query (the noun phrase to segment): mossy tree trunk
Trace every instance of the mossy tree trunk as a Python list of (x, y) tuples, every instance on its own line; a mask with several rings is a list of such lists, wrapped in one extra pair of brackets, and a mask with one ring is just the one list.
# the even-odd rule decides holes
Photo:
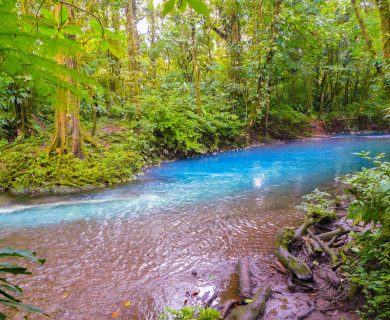
[[(84, 157), (82, 145), (82, 135), (80, 119), (80, 103), (78, 98), (69, 90), (64, 87), (58, 87), (56, 91), (55, 108), (55, 123), (53, 139), (48, 149), (49, 153), (54, 152), (60, 154), (71, 152), (74, 155), (80, 158)], [(56, 58), (57, 64), (64, 65), (71, 69), (77, 69), (77, 62), (75, 58), (71, 57), (67, 57), (61, 52), (57, 54)], [(74, 14), (73, 7), (69, 6), (68, 8), (69, 14), (69, 22), (74, 24)], [(62, 4), (57, 4), (55, 7), (55, 12), (56, 16), (61, 16)], [(63, 78), (64, 82), (75, 85), (73, 79), (69, 76)]]
[(386, 76), (389, 77), (390, 67), (390, 7), (389, 0), (376, 0), (377, 5), (381, 22), (382, 46), (383, 50), (383, 54), (385, 61), (384, 60), (385, 87), (388, 99), (390, 102), (390, 78), (386, 78)]
[(197, 114), (202, 114), (201, 103), (200, 82), (200, 71), (199, 67), (197, 51), (196, 34), (196, 30), (195, 23), (192, 18), (191, 27), (191, 47), (192, 59), (193, 77), (193, 81), (195, 89), (195, 96), (196, 110)]
[[(384, 69), (382, 65), (378, 63), (375, 64), (377, 73), (380, 78), (382, 78), (383, 84), (388, 99), (390, 102), (390, 86), (387, 82), (387, 75), (386, 70), (388, 69), (388, 65), (390, 57), (390, 25), (389, 0), (376, 0), (379, 12), (381, 23), (381, 27), (384, 59), (385, 59)], [(375, 49), (371, 38), (368, 32), (367, 28), (360, 11), (358, 4), (356, 0), (351, 0), (351, 3), (362, 34), (367, 49), (373, 59), (377, 59), (377, 53)]]

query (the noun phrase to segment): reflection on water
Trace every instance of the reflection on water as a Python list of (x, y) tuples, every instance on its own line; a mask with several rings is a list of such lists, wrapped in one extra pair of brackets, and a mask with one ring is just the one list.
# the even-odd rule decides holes
[[(209, 289), (220, 290), (227, 286), (229, 275), (234, 272), (234, 263), (239, 256), (255, 255), (266, 262), (272, 253), (275, 233), (281, 226), (298, 224), (300, 216), (292, 210), (301, 195), (319, 184), (329, 183), (333, 177), (359, 168), (366, 163), (350, 154), (363, 150), (390, 151), (390, 136), (344, 137), (274, 145), (168, 163), (150, 170), (135, 183), (88, 194), (41, 199), (4, 199), (0, 215), (0, 230), (1, 245), (33, 249), (48, 260), (44, 266), (35, 268), (34, 276), (20, 279), (26, 290), (27, 300), (44, 308), (56, 319), (109, 319), (113, 311), (120, 310), (123, 319), (156, 319), (164, 305), (181, 306), (185, 299), (185, 294), (201, 286)], [(131, 301), (131, 307), (124, 307), (123, 301)], [(198, 276), (190, 275), (193, 269), (198, 270)]]

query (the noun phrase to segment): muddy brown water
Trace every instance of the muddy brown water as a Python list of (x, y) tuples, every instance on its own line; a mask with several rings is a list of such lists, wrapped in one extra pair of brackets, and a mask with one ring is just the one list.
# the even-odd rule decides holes
[[(41, 307), (55, 319), (110, 319), (113, 312), (119, 311), (119, 319), (157, 319), (164, 306), (180, 307), (186, 299), (186, 292), (202, 291), (221, 292), (228, 289), (231, 275), (235, 272), (235, 264), (239, 256), (255, 256), (265, 263), (270, 259), (274, 249), (274, 237), (278, 229), (287, 225), (297, 225), (301, 215), (294, 210), (294, 204), (299, 201), (299, 197), (295, 195), (260, 198), (253, 194), (244, 198), (228, 199), (197, 207), (198, 212), (191, 212), (191, 208), (181, 208), (180, 212), (162, 212), (158, 214), (96, 221), (77, 221), (69, 223), (38, 228), (20, 229), (16, 231), (2, 232), (1, 245), (35, 250), (48, 261), (41, 267), (33, 267), (34, 275), (19, 280), (24, 289), (26, 301)], [(197, 277), (191, 274), (191, 270), (197, 270)], [(130, 301), (130, 306), (126, 307), (124, 301)]]
[[(363, 150), (390, 151), (390, 135), (344, 136), (318, 140), (309, 140), (202, 157), (196, 160), (185, 160), (166, 164), (137, 183), (89, 194), (37, 199), (1, 198), (0, 203), (0, 245), (35, 250), (48, 261), (42, 266), (33, 266), (33, 275), (20, 277), (15, 280), (25, 289), (25, 302), (40, 306), (55, 320), (96, 320), (111, 319), (113, 314), (118, 314), (118, 319), (151, 320), (158, 319), (165, 306), (180, 308), (191, 293), (219, 292), (223, 296), (232, 295), (232, 277), (239, 257), (252, 256), (265, 265), (273, 258), (275, 233), (283, 226), (298, 226), (303, 215), (293, 208), (300, 201), (300, 197), (317, 186), (329, 187), (335, 176), (358, 169), (367, 163), (350, 154)], [(48, 201), (63, 203), (55, 206), (39, 206)], [(31, 319), (44, 319), (41, 314)], [(197, 270), (197, 276), (191, 275), (193, 270)]]

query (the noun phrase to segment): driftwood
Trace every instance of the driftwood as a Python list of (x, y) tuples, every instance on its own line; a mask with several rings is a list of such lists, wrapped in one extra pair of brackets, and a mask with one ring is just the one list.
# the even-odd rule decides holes
[(250, 277), (250, 266), (249, 259), (247, 258), (242, 258), (238, 260), (238, 265), (239, 287), (239, 294), (241, 299), (248, 299), (252, 297), (252, 291)]
[(310, 236), (312, 237), (314, 241), (316, 241), (323, 251), (330, 257), (331, 261), (333, 267), (337, 265), (338, 263), (338, 255), (331, 249), (330, 249), (328, 245), (319, 239), (319, 237), (318, 237), (311, 232), (309, 231)]
[(301, 280), (311, 280), (313, 276), (312, 272), (309, 266), (304, 262), (290, 253), (288, 248), (290, 240), (294, 237), (294, 231), (290, 228), (284, 228), (279, 231), (276, 238), (276, 244), (277, 248), (276, 252), (276, 256), (281, 263), (289, 270), (294, 273), (297, 278)]
[(224, 320), (226, 318), (232, 308), (236, 305), (242, 304), (240, 299), (230, 299), (226, 301), (225, 302), (222, 307), (221, 316)]
[(266, 301), (267, 301), (271, 294), (271, 289), (269, 286), (265, 288), (263, 287), (258, 288), (256, 292), (253, 297), (253, 301), (247, 305), (238, 307), (232, 310), (229, 320), (255, 320), (261, 318), (265, 310), (266, 305)]

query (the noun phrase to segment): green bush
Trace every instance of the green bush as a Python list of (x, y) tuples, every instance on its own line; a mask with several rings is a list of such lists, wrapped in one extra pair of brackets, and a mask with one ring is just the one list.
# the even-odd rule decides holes
[(207, 308), (196, 306), (187, 306), (189, 307), (184, 307), (178, 310), (173, 309), (168, 307), (164, 309), (166, 312), (160, 315), (160, 320), (190, 320), (194, 319), (201, 320), (217, 320), (221, 319), (221, 313), (216, 310), (212, 308)]
[(371, 319), (384, 320), (390, 318), (390, 210), (390, 163), (383, 160), (384, 154), (374, 157), (370, 157), (368, 152), (362, 152), (359, 155), (369, 160), (374, 166), (368, 169), (364, 168), (360, 171), (346, 176), (342, 181), (348, 186), (347, 190), (355, 196), (355, 200), (350, 205), (348, 211), (349, 217), (358, 222), (373, 223), (373, 228), (363, 234), (356, 235), (355, 250), (357, 257), (349, 262), (348, 270), (351, 274), (351, 281), (360, 287), (365, 297), (366, 301), (365, 305), (361, 308), (360, 313), (363, 319)]
[(289, 105), (285, 105), (279, 108), (270, 110), (269, 119), (269, 129), (271, 137), (281, 139), (287, 139), (296, 138), (305, 134), (308, 130), (309, 117), (295, 110)]

